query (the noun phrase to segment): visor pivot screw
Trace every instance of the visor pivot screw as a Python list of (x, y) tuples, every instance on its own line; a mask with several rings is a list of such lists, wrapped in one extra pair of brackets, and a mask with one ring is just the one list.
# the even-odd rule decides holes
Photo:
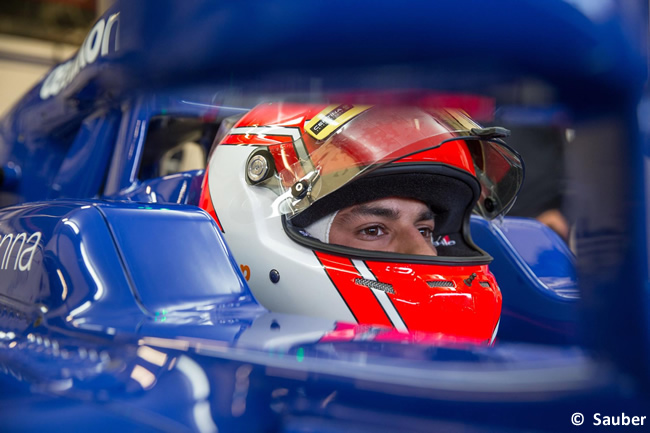
[(477, 274), (476, 273), (472, 273), (467, 279), (464, 279), (464, 282), (468, 287), (471, 286), (471, 285), (473, 281), (477, 276)]
[(276, 284), (279, 282), (280, 278), (280, 274), (277, 270), (273, 269), (272, 269), (269, 274), (270, 281), (275, 284)]
[(264, 150), (257, 150), (248, 159), (246, 167), (246, 173), (248, 182), (254, 185), (263, 181), (272, 176), (274, 169), (274, 165), (272, 157), (268, 151)]
[(256, 155), (250, 159), (248, 165), (248, 176), (251, 181), (256, 182), (263, 178), (268, 171), (268, 165), (266, 159), (260, 155)]
[(307, 192), (308, 188), (308, 183), (305, 179), (301, 181), (296, 183), (292, 186), (292, 193), (293, 197), (297, 198), (301, 198), (304, 197)]
[(485, 209), (489, 212), (493, 212), (495, 209), (495, 204), (494, 200), (490, 198), (486, 198), (484, 201), (484, 205)]

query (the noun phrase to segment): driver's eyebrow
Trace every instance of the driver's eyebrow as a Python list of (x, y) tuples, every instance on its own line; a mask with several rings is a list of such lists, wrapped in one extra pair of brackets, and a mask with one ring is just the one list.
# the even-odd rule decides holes
[(435, 216), (434, 212), (429, 209), (430, 210), (423, 211), (420, 215), (418, 220), (417, 218), (418, 223), (420, 221), (428, 221), (435, 220)]
[(399, 219), (400, 215), (400, 211), (397, 209), (376, 205), (362, 204), (354, 207), (349, 211), (350, 216), (362, 216), (367, 215), (374, 216), (378, 216), (390, 219), (395, 220)]
[[(357, 218), (365, 216), (374, 216), (386, 218), (395, 221), (400, 218), (400, 210), (391, 207), (387, 207), (375, 204), (361, 204), (359, 205), (355, 205), (344, 214), (339, 214), (340, 222), (343, 223), (347, 223)], [(415, 222), (428, 221), (434, 221), (435, 215), (429, 208), (421, 213)]]
[(344, 213), (339, 213), (337, 216), (338, 223), (345, 224), (350, 224), (355, 223), (355, 220), (366, 216), (374, 216), (383, 217), (392, 220), (398, 220), (400, 215), (399, 210), (378, 205), (368, 204), (360, 204), (352, 207)]

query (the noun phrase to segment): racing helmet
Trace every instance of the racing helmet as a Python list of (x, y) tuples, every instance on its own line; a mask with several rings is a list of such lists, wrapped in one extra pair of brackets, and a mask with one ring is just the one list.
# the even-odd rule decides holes
[[(500, 290), (488, 267), (491, 257), (472, 242), (468, 225), (473, 211), (489, 219), (502, 215), (511, 207), (523, 180), (523, 166), (519, 156), (500, 139), (508, 134), (504, 128), (482, 128), (461, 110), (406, 106), (316, 105), (289, 103), (264, 103), (249, 111), (216, 140), (210, 155), (199, 204), (214, 217), (256, 299), (271, 311), (322, 317), (339, 321), (395, 327), (398, 331), (437, 333), (446, 337), (492, 343), (498, 328), (502, 302)], [(391, 197), (405, 198), (423, 203), (433, 212), (435, 224), (431, 238), (438, 255), (413, 254), (361, 249), (329, 242), (327, 234), (334, 215), (343, 208)]]

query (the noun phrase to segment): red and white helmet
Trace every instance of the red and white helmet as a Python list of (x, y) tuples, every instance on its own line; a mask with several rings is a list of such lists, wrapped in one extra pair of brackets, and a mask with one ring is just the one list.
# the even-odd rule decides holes
[[(501, 313), (501, 293), (487, 265), (492, 258), (471, 241), (469, 219), (473, 209), (489, 219), (506, 212), (514, 201), (524, 176), (520, 157), (499, 139), (508, 132), (501, 128), (482, 128), (459, 110), (413, 107), (268, 103), (257, 106), (241, 118), (212, 151), (199, 205), (214, 216), (256, 299), (271, 311), (316, 316), (342, 321), (391, 326), (399, 330), (435, 332), (451, 337), (493, 342)], [(330, 243), (312, 235), (309, 228), (328, 215), (345, 207), (388, 197), (400, 197), (423, 201), (435, 214), (434, 243), (439, 254), (435, 256), (363, 250)]]

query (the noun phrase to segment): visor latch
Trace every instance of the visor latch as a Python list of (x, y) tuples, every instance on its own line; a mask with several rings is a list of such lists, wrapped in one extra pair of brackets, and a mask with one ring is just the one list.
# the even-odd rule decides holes
[(292, 186), (291, 191), (293, 197), (298, 199), (304, 197), (308, 191), (309, 183), (307, 180), (302, 180), (298, 182), (297, 182)]
[(311, 191), (312, 187), (320, 177), (320, 173), (318, 169), (312, 171), (305, 176), (300, 180), (295, 183), (291, 188), (291, 193), (294, 198), (299, 200), (303, 198)]

